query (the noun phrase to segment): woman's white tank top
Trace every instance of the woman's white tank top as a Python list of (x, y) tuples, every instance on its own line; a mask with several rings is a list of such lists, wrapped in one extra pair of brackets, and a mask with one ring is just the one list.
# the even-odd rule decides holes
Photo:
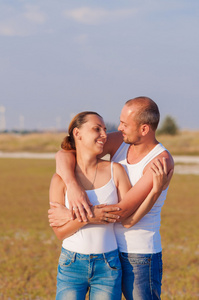
[[(163, 191), (150, 211), (136, 224), (132, 227), (128, 229), (123, 227), (121, 224), (117, 223), (115, 225), (115, 231), (119, 250), (122, 252), (133, 253), (157, 253), (162, 250), (161, 245), (161, 238), (159, 230), (160, 229), (161, 215), (160, 217), (162, 207), (166, 198), (168, 188)], [(119, 163), (123, 165), (129, 177), (132, 187), (142, 177), (145, 166), (154, 158), (161, 153), (166, 150), (160, 143), (155, 146), (141, 161), (135, 164), (129, 164), (127, 161), (127, 156), (129, 145), (124, 143), (122, 144), (111, 160)]]
[[(67, 250), (84, 254), (97, 254), (112, 251), (118, 248), (116, 239), (114, 231), (114, 226), (113, 222), (108, 224), (103, 225), (88, 224), (82, 228), (78, 230), (75, 234), (63, 240), (62, 246)], [(97, 189), (91, 190), (87, 190), (86, 192), (90, 201), (94, 205), (105, 204), (117, 204), (118, 202), (117, 190), (114, 182), (113, 175), (113, 161), (110, 165), (111, 167), (111, 178), (109, 182), (103, 186)], [(65, 199), (65, 203), (66, 207), (69, 207), (68, 203), (67, 194), (66, 192)]]

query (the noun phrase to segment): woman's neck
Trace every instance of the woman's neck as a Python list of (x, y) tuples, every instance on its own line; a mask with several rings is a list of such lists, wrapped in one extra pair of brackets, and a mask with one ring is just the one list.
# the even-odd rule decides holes
[(75, 171), (76, 176), (77, 180), (82, 187), (86, 190), (89, 190), (93, 189), (96, 180), (98, 168), (98, 161), (96, 156), (92, 158), (87, 157), (87, 159), (84, 157), (77, 157), (77, 161)]
[(90, 172), (89, 171), (89, 170), (92, 171), (92, 169), (95, 169), (98, 162), (96, 155), (90, 155), (87, 153), (86, 152), (82, 154), (77, 152), (76, 157), (76, 170), (81, 169), (81, 170), (85, 175)]

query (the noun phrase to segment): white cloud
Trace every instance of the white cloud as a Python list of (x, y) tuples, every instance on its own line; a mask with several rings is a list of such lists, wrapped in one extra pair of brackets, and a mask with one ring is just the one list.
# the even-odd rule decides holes
[(77, 35), (79, 36), (75, 37), (75, 40), (74, 38), (75, 42), (77, 42), (79, 44), (85, 44), (88, 40), (88, 35), (86, 34), (80, 34), (82, 35)]
[(45, 14), (39, 11), (39, 7), (37, 6), (30, 5), (26, 5), (26, 12), (23, 14), (26, 19), (30, 21), (35, 23), (39, 23), (40, 24), (45, 22), (46, 18)]
[(15, 7), (12, 7), (8, 5), (9, 6), (3, 6), (2, 8), (3, 12), (0, 24), (0, 35), (3, 36), (26, 36), (30, 35), (34, 32), (38, 25), (42, 25), (44, 24), (46, 20), (46, 16), (45, 14), (41, 12), (38, 6), (28, 5), (23, 6), (25, 7), (20, 7), (20, 9)]
[(0, 36), (11, 36), (9, 37), (16, 36), (26, 36), (27, 34), (27, 32), (25, 28), (19, 26), (17, 23), (13, 22), (5, 22), (3, 23), (4, 22), (0, 23)]
[(127, 17), (134, 15), (137, 11), (136, 9), (128, 9), (112, 10), (114, 11), (107, 10), (100, 8), (94, 9), (87, 7), (77, 8), (79, 9), (70, 10), (66, 10), (63, 15), (78, 22), (92, 25), (93, 24), (98, 24), (98, 23), (110, 20)]

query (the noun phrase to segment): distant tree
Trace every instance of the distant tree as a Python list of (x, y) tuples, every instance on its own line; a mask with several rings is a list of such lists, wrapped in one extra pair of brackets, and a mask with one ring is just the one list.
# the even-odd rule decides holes
[(175, 119), (168, 115), (169, 116), (166, 116), (160, 128), (161, 129), (158, 129), (157, 133), (160, 134), (176, 135), (178, 133), (179, 129), (179, 128), (175, 120)]

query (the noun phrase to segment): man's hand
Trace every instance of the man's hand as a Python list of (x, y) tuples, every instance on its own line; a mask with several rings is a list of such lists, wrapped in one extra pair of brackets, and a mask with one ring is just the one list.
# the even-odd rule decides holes
[(88, 217), (88, 223), (96, 224), (100, 224), (115, 223), (121, 217), (110, 212), (114, 212), (120, 210), (120, 208), (115, 206), (105, 205), (107, 204), (100, 204), (102, 205), (97, 205), (92, 207), (91, 209), (93, 213), (93, 217), (92, 218)]
[(78, 184), (76, 180), (75, 173), (74, 173), (76, 161), (75, 154), (77, 152), (72, 150), (68, 151), (62, 149), (56, 153), (56, 173), (61, 177), (65, 184), (67, 188), (67, 193), (69, 204), (69, 209), (74, 217), (76, 216), (79, 222), (80, 221), (81, 223), (82, 219), (85, 223), (87, 220), (86, 213), (90, 216), (92, 216), (92, 213), (90, 209), (91, 204), (84, 190), (81, 189)]
[(84, 222), (87, 222), (87, 215), (92, 218), (93, 215), (91, 209), (92, 204), (91, 204), (85, 191), (81, 189), (81, 187), (76, 183), (78, 182), (74, 181), (68, 185), (67, 188), (67, 195), (69, 203), (69, 209), (72, 215), (77, 217), (77, 218), (80, 223), (83, 219)]
[(72, 215), (69, 209), (68, 209), (64, 206), (58, 203), (53, 202), (50, 202), (50, 208), (48, 211), (48, 217), (50, 226), (55, 226), (59, 227), (62, 226), (68, 222), (72, 219)]

